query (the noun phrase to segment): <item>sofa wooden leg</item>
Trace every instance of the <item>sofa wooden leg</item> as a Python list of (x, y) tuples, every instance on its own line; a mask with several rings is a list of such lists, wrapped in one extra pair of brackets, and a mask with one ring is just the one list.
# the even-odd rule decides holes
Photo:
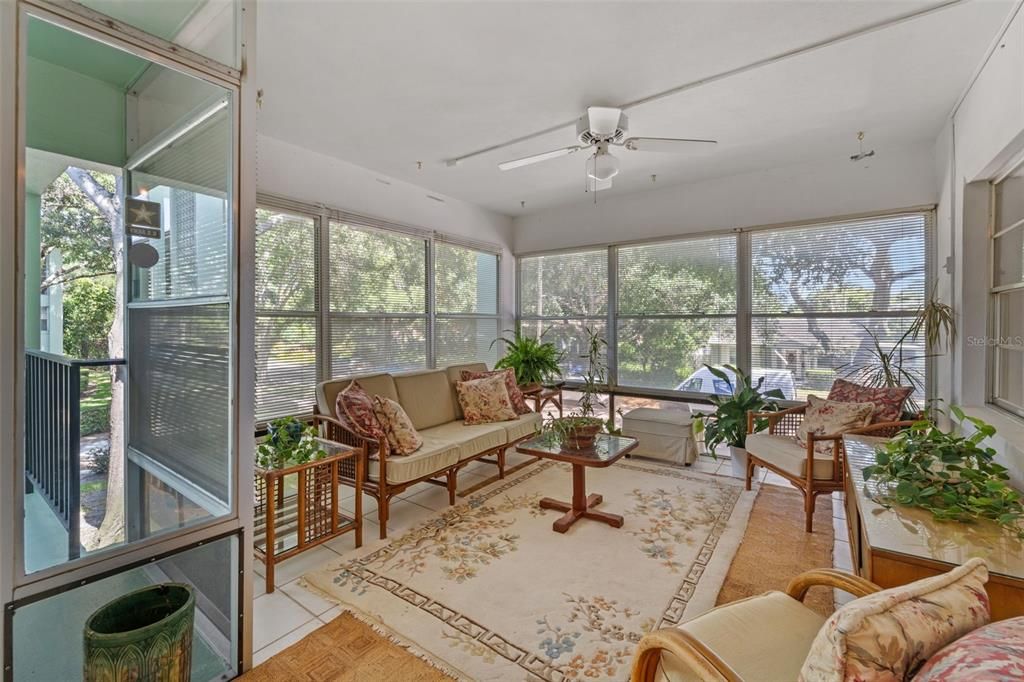
[(456, 501), (457, 481), (457, 469), (452, 469), (447, 472), (447, 488), (449, 496), (449, 504), (454, 505)]
[(752, 482), (754, 465), (748, 452), (747, 459), (745, 477), (745, 490), (750, 491), (752, 488)]
[(809, 489), (805, 494), (805, 530), (808, 534), (812, 532), (813, 521), (813, 517), (815, 509), (815, 496)]
[(380, 530), (379, 535), (380, 539), (386, 539), (387, 533), (388, 510), (390, 499), (382, 495), (378, 502), (378, 519)]
[(506, 455), (506, 449), (502, 449), (498, 452), (497, 456), (499, 475), (499, 479), (504, 479), (505, 475)]

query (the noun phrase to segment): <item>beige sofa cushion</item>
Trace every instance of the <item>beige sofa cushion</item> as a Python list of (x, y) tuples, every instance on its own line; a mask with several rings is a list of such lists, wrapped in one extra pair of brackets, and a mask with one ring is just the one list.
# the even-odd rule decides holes
[(461, 421), (457, 421), (429, 428), (421, 432), (422, 436), (435, 438), (457, 444), (459, 451), (459, 461), (470, 458), (488, 450), (504, 445), (507, 441), (507, 435), (502, 423), (467, 425)]
[(519, 416), (515, 421), (502, 422), (500, 426), (504, 427), (507, 435), (507, 442), (511, 443), (522, 438), (533, 435), (542, 422), (542, 415), (533, 412)]
[[(423, 436), (423, 445), (415, 452), (406, 456), (387, 457), (387, 482), (393, 484), (404, 483), (437, 473), (455, 465), (459, 460), (459, 449), (456, 443), (436, 438)], [(369, 479), (379, 481), (380, 471), (380, 461), (372, 458), (368, 463)]]
[(398, 394), (398, 400), (412, 421), (415, 428), (419, 431), (456, 420), (455, 403), (445, 370), (428, 370), (393, 375)]
[(321, 414), (335, 416), (335, 404), (338, 393), (346, 387), (353, 381), (357, 381), (371, 397), (377, 395), (397, 401), (399, 400), (394, 380), (390, 374), (383, 373), (373, 375), (355, 376), (333, 379), (318, 384), (316, 390), (317, 406)]
[[(800, 602), (780, 592), (771, 592), (753, 597), (718, 607), (686, 623), (681, 624), (679, 628), (693, 635), (726, 662), (745, 680), (795, 681), (815, 637), (825, 621), (825, 617), (807, 608)], [(691, 670), (675, 657), (663, 653), (658, 678), (670, 682), (687, 682), (701, 680)]]
[(446, 375), (448, 380), (456, 412), (456, 418), (461, 421), (464, 417), (458, 398), (456, 385), (461, 379), (461, 371), (484, 372), (489, 370), (485, 363), (468, 363), (454, 365), (445, 368)]
[[(764, 433), (748, 435), (746, 441), (746, 450), (758, 458), (800, 478), (806, 478), (807, 448), (798, 444), (795, 438), (787, 436)], [(814, 479), (827, 480), (832, 479), (833, 475), (834, 463), (831, 455), (825, 456), (816, 454), (814, 461)]]

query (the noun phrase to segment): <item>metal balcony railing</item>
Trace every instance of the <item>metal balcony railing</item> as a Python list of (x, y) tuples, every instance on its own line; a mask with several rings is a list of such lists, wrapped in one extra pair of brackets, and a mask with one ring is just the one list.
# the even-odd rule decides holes
[(68, 532), (68, 560), (78, 558), (80, 554), (80, 424), (81, 376), (82, 369), (126, 364), (123, 359), (95, 359), (81, 360), (29, 349), (26, 353), (25, 458), (26, 492), (36, 492), (49, 506)]

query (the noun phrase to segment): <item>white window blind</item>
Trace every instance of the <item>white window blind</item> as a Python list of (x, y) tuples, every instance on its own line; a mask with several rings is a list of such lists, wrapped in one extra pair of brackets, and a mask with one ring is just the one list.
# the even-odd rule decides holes
[[(810, 393), (826, 394), (835, 378), (864, 366), (873, 366), (874, 334), (885, 351), (907, 331), (925, 296), (926, 240), (929, 214), (913, 213), (838, 223), (760, 231), (751, 233), (752, 359), (755, 375), (761, 370), (774, 376), (791, 376), (800, 400)], [(922, 340), (905, 342), (904, 368), (913, 373), (923, 387), (925, 372), (925, 351)]]
[(256, 231), (256, 323), (255, 344), (256, 366), (256, 420), (260, 422), (287, 415), (300, 415), (310, 412), (317, 375), (317, 343), (318, 313), (316, 283), (316, 222), (312, 217), (261, 208), (257, 210)]
[(736, 359), (737, 267), (736, 236), (727, 235), (617, 248), (617, 304), (616, 308), (617, 382), (621, 386), (709, 392), (713, 389), (693, 382), (683, 386), (703, 364), (735, 363)]
[(328, 259), (330, 264), (329, 277), (330, 328), (329, 334), (331, 377), (378, 371), (389, 372), (423, 368), (427, 366), (427, 257), (428, 241), (423, 238), (373, 229), (332, 220), (329, 227)]
[(524, 257), (519, 260), (519, 291), (520, 321), (524, 333), (543, 337), (563, 352), (562, 370), (566, 379), (579, 379), (585, 370), (582, 356), (586, 350), (586, 327), (607, 339), (608, 287), (608, 251), (604, 249)]
[(434, 261), (435, 322), (434, 329), (436, 366), (442, 367), (452, 364), (477, 361), (487, 363), (491, 368), (497, 360), (498, 346), (493, 343), (499, 334), (498, 301), (498, 255), (444, 242), (435, 242)]
[(1024, 416), (1024, 165), (994, 186), (995, 200), (995, 212), (992, 231), (993, 251), (992, 293), (993, 303), (993, 332), (994, 342), (990, 358), (991, 366), (991, 398), (994, 404)]

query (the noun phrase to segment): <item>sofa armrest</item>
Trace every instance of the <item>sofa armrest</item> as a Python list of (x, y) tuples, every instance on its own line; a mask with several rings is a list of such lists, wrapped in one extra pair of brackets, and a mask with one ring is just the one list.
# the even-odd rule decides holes
[(642, 638), (635, 653), (631, 675), (631, 682), (655, 682), (658, 678), (658, 673), (662, 655), (667, 654), (676, 658), (685, 664), (695, 673), (695, 677), (708, 682), (742, 682), (740, 676), (716, 654), (699, 640), (683, 630), (675, 628), (663, 628), (649, 633)]
[(313, 424), (320, 432), (321, 437), (327, 440), (358, 448), (365, 448), (368, 453), (378, 453), (383, 460), (388, 455), (388, 444), (386, 439), (376, 439), (366, 438), (355, 433), (349, 429), (340, 421), (336, 418), (320, 414), (313, 414)]
[(881, 587), (859, 576), (843, 571), (823, 568), (807, 571), (798, 575), (792, 579), (786, 589), (786, 593), (791, 597), (802, 602), (809, 588), (816, 586), (824, 586), (842, 590), (856, 597), (862, 597), (880, 591)]

